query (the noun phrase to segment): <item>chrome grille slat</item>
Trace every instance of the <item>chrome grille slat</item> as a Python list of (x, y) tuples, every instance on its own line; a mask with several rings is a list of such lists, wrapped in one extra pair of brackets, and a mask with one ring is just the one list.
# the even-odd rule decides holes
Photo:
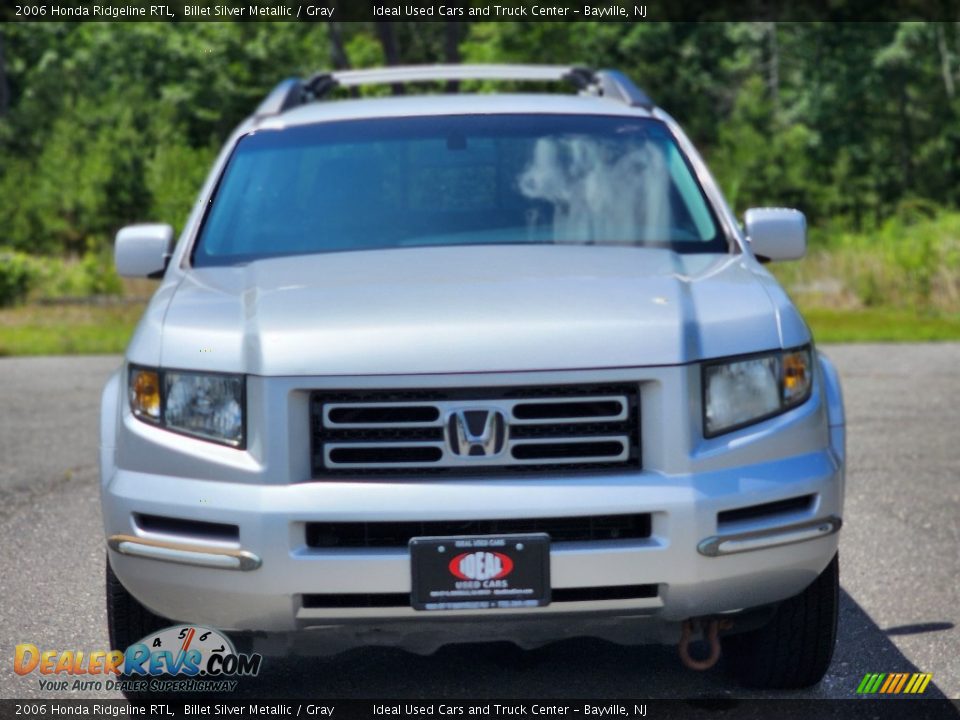
[(479, 472), (548, 470), (639, 466), (639, 386), (621, 384), (601, 386), (546, 386), (409, 391), (314, 391), (311, 396), (314, 477), (405, 472), (409, 473), (440, 472), (468, 474)]
[(543, 439), (511, 440), (509, 449), (513, 463), (528, 464), (543, 464), (558, 465), (569, 464), (571, 460), (543, 456), (532, 458), (525, 458), (517, 457), (514, 453), (514, 449), (518, 447), (549, 446), (559, 446), (595, 444), (615, 444), (619, 446), (619, 450), (615, 452), (586, 454), (578, 456), (573, 462), (580, 462), (586, 457), (595, 462), (619, 462), (625, 460), (629, 457), (629, 445), (625, 436), (592, 436), (580, 438), (552, 438), (548, 440)]
[[(347, 428), (364, 429), (375, 429), (400, 427), (409, 428), (443, 427), (448, 413), (463, 406), (463, 401), (435, 401), (431, 402), (353, 403), (331, 403), (324, 407), (323, 421), (325, 427), (333, 429)], [(621, 421), (627, 419), (628, 405), (624, 396), (595, 396), (570, 398), (498, 400), (497, 405), (509, 413), (511, 425), (561, 424)], [(380, 409), (396, 409), (435, 408), (437, 412), (437, 419), (430, 421), (348, 422), (331, 419), (331, 414), (342, 410), (361, 409), (367, 410)], [(614, 413), (579, 416), (565, 416), (560, 414), (550, 417), (532, 419), (528, 418), (518, 418), (514, 413), (517, 406), (546, 406), (579, 405), (584, 406), (598, 403), (617, 403), (620, 409)]]
[(331, 419), (331, 413), (342, 410), (347, 410), (360, 408), (367, 409), (379, 408), (396, 409), (435, 407), (435, 403), (413, 402), (395, 402), (391, 403), (333, 403), (325, 405), (323, 421), (326, 428), (353, 428), (372, 429), (402, 427), (443, 427), (442, 415), (438, 415), (437, 419), (432, 421), (413, 421), (405, 422), (401, 421), (381, 422), (344, 422)]

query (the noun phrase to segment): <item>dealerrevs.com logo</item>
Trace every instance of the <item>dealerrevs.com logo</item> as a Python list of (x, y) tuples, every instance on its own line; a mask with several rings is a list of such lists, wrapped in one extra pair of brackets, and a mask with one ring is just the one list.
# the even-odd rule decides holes
[(192, 625), (177, 625), (158, 631), (129, 646), (125, 651), (115, 650), (85, 652), (80, 650), (41, 650), (35, 645), (27, 643), (16, 645), (13, 670), (20, 676), (40, 674), (38, 681), (41, 691), (116, 690), (134, 692), (218, 692), (235, 690), (238, 677), (252, 677), (259, 674), (262, 655), (238, 653), (230, 639), (215, 629)]

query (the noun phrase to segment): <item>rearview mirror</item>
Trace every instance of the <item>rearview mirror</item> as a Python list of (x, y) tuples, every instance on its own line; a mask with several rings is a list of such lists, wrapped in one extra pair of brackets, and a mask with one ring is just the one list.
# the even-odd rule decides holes
[(798, 210), (779, 208), (755, 208), (747, 211), (745, 215), (745, 229), (753, 254), (762, 262), (800, 259), (804, 256), (806, 248), (806, 222), (804, 214)]
[(169, 261), (173, 246), (174, 229), (169, 225), (163, 224), (139, 224), (125, 227), (119, 231), (116, 237), (114, 252), (115, 266), (120, 276), (156, 278), (161, 277)]

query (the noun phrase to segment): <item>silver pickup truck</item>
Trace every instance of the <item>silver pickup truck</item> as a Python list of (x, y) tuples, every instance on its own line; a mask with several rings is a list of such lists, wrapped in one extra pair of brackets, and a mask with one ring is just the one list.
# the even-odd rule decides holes
[[(512, 641), (525, 648), (580, 634), (625, 643), (676, 643), (686, 666), (708, 668), (721, 655), (747, 686), (794, 688), (819, 682), (832, 658), (838, 610), (838, 541), (844, 493), (844, 414), (837, 372), (815, 348), (807, 324), (763, 263), (801, 258), (807, 241), (804, 215), (792, 209), (748, 210), (741, 228), (696, 150), (676, 122), (620, 72), (569, 67), (464, 65), (335, 72), (281, 83), (227, 141), (176, 244), (170, 225), (135, 225), (119, 232), (114, 252), (121, 275), (162, 278), (118, 370), (102, 393), (100, 453), (111, 642), (120, 649), (173, 622), (195, 623), (252, 639), (275, 652), (331, 654), (359, 645), (390, 644), (425, 654), (451, 642)], [(492, 82), (573, 87), (573, 93), (466, 93)], [(362, 97), (355, 87), (407, 85), (404, 95)], [(460, 82), (460, 93), (435, 92)]]

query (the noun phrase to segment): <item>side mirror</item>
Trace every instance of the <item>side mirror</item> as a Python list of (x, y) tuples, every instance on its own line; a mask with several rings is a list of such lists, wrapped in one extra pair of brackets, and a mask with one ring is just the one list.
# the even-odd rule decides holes
[(798, 210), (779, 208), (755, 208), (747, 211), (745, 215), (745, 231), (754, 255), (762, 262), (801, 259), (806, 253), (806, 222), (804, 214)]
[(160, 278), (165, 270), (172, 252), (174, 231), (171, 226), (164, 224), (139, 224), (125, 227), (119, 231), (116, 237), (114, 251), (115, 265), (119, 275), (129, 277)]

